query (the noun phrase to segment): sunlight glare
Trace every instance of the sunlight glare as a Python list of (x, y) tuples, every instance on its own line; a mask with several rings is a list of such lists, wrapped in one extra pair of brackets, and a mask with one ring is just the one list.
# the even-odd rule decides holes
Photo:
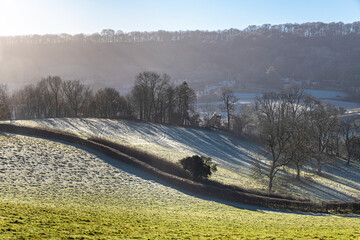
[(15, 35), (18, 33), (20, 33), (23, 28), (27, 26), (23, 24), (26, 22), (24, 18), (24, 11), (23, 13), (24, 5), (22, 4), (20, 5), (18, 1), (10, 0), (0, 0), (0, 35)]

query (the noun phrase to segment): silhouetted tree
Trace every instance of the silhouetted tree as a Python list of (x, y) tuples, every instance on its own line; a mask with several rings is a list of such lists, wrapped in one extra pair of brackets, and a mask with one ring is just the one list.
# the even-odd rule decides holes
[(49, 98), (46, 100), (50, 100), (51, 105), (51, 109), (52, 109), (54, 114), (53, 116), (57, 118), (60, 117), (60, 104), (62, 100), (62, 80), (60, 77), (56, 76), (49, 76), (49, 77), (45, 79), (46, 88), (46, 94), (48, 94), (47, 98)]
[(221, 99), (223, 103), (221, 106), (222, 111), (226, 112), (227, 116), (227, 129), (230, 130), (231, 118), (235, 110), (235, 103), (236, 103), (238, 99), (235, 95), (233, 91), (229, 88), (223, 88), (221, 92)]
[(104, 89), (100, 89), (95, 93), (94, 98), (94, 102), (96, 109), (96, 115), (102, 118), (115, 118), (120, 116), (124, 111), (126, 106), (126, 102), (124, 98), (120, 96), (119, 92), (117, 91), (113, 88), (102, 88)]
[(256, 102), (256, 110), (257, 108), (260, 130), (260, 138), (265, 146), (265, 149), (268, 154), (270, 163), (269, 169), (266, 174), (269, 180), (268, 186), (268, 190), (271, 191), (273, 186), (273, 181), (276, 175), (281, 168), (289, 163), (289, 159), (286, 155), (288, 149), (290, 145), (291, 135), (289, 118), (290, 113), (287, 104), (281, 101), (281, 94), (274, 92), (267, 92), (261, 97), (257, 97)]
[(347, 165), (349, 165), (352, 158), (355, 152), (357, 141), (356, 135), (360, 128), (355, 123), (350, 120), (345, 120), (340, 122), (341, 131), (342, 135), (342, 139), (343, 139), (346, 150), (347, 156)]
[(91, 93), (92, 95), (90, 88), (80, 83), (80, 81), (76, 80), (68, 80), (63, 82), (63, 90), (66, 102), (69, 105), (73, 112), (75, 117), (78, 117), (79, 111), (83, 109), (86, 105), (87, 101), (91, 100), (90, 99)]
[(194, 90), (189, 87), (187, 83), (188, 82), (184, 82), (175, 88), (176, 94), (176, 101), (177, 111), (179, 115), (179, 120), (178, 124), (181, 125), (186, 125), (190, 120), (190, 112), (194, 110), (194, 104), (196, 100), (196, 96)]
[(12, 118), (11, 117), (11, 115), (9, 105), (9, 98), (8, 93), (7, 86), (3, 84), (0, 84), (0, 120), (4, 120)]
[(308, 162), (313, 158), (314, 153), (311, 146), (311, 127), (310, 129), (311, 121), (311, 114), (314, 108), (319, 101), (315, 98), (309, 95), (304, 93), (304, 91), (298, 88), (290, 88), (281, 92), (281, 101), (286, 104), (286, 110), (288, 118), (289, 123), (288, 124), (289, 130), (291, 137), (289, 142), (289, 146), (285, 150), (285, 157), (289, 160), (289, 164), (293, 166), (295, 165), (297, 171), (296, 178), (300, 179), (301, 168)]
[(133, 96), (133, 100), (138, 109), (139, 115), (140, 120), (151, 121), (157, 121), (157, 123), (165, 111), (164, 108), (164, 104), (166, 93), (166, 91), (170, 77), (164, 73), (162, 77), (161, 75), (155, 72), (146, 71), (139, 73), (136, 77), (135, 85), (132, 90), (131, 95)]
[(183, 158), (179, 161), (182, 167), (190, 173), (194, 179), (198, 180), (202, 180), (207, 179), (210, 175), (216, 171), (217, 171), (217, 165), (213, 163), (211, 158), (209, 157), (194, 155), (195, 156)]
[(336, 137), (334, 133), (338, 124), (338, 113), (337, 109), (333, 106), (328, 104), (319, 103), (312, 112), (311, 117), (311, 130), (312, 144), (314, 147), (315, 157), (317, 164), (317, 173), (321, 174), (323, 165), (326, 161), (327, 157), (327, 151), (331, 146), (331, 142), (334, 137)]

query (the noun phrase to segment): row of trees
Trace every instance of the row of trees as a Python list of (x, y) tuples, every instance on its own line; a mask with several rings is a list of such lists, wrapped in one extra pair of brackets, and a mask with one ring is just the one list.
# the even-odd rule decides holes
[(167, 123), (183, 125), (190, 124), (191, 119), (191, 115), (194, 110), (193, 106), (196, 100), (195, 92), (184, 82), (177, 86), (173, 86), (170, 81), (170, 77), (166, 74), (161, 75), (155, 72), (142, 72), (137, 75), (134, 87), (130, 93), (126, 96), (121, 96), (117, 90), (113, 88), (106, 88), (100, 89), (95, 92), (87, 86), (76, 80), (63, 80), (57, 76), (50, 76), (41, 80), (35, 84), (28, 85), (23, 88), (16, 91), (9, 97), (5, 86), (1, 86), (0, 91), (0, 107), (3, 113), (2, 119), (8, 119), (11, 115), (15, 119), (34, 119), (38, 118), (79, 117), (122, 118), (130, 118), (159, 123)]
[(138, 113), (138, 119), (148, 121), (159, 123), (170, 123), (182, 125), (188, 124), (191, 120), (190, 113), (194, 113), (194, 104), (196, 100), (196, 96), (193, 90), (189, 87), (187, 83), (185, 82), (177, 86), (173, 86), (170, 82), (170, 76), (166, 74), (161, 75), (155, 72), (143, 72), (136, 76), (136, 80), (135, 85), (131, 92), (132, 99)]
[(334, 22), (328, 24), (320, 22), (312, 22), (314, 23), (294, 24), (283, 24), (277, 25), (265, 24), (261, 26), (252, 25), (243, 30), (232, 29), (213, 31), (178, 31), (170, 32), (166, 31), (140, 32), (137, 31), (126, 33), (120, 30), (116, 31), (112, 29), (104, 29), (99, 33), (89, 34), (80, 34), (72, 35), (64, 33), (57, 35), (53, 34), (5, 37), (0, 38), (0, 41), (10, 44), (20, 43), (41, 44), (68, 43), (80, 43), (89, 42), (94, 43), (98, 42), (105, 43), (134, 42), (143, 42), (154, 41), (158, 42), (177, 41), (187, 39), (206, 41), (227, 41), (236, 38), (240, 38), (254, 36), (253, 33), (257, 34), (270, 35), (282, 38), (286, 37), (295, 38), (303, 38), (330, 37), (356, 35), (360, 35), (360, 22), (357, 22), (345, 24), (341, 22), (336, 23)]
[(253, 116), (258, 128), (257, 136), (264, 145), (266, 154), (266, 158), (269, 162), (269, 167), (261, 172), (266, 175), (269, 181), (268, 186), (269, 192), (272, 189), (274, 180), (278, 172), (283, 170), (284, 167), (291, 167), (296, 169), (297, 173), (296, 177), (300, 178), (301, 169), (308, 164), (315, 166), (317, 173), (321, 175), (324, 164), (330, 163), (332, 156), (342, 156), (347, 158), (347, 164), (350, 164), (351, 159), (360, 159), (360, 138), (357, 134), (360, 128), (352, 121), (339, 121), (339, 110), (332, 105), (326, 104), (298, 89), (289, 89), (278, 92), (268, 92), (257, 98)]
[(59, 77), (48, 77), (33, 85), (28, 85), (8, 96), (5, 85), (0, 85), (0, 105), (1, 119), (27, 119), (59, 117), (89, 117), (112, 118), (129, 118), (158, 123), (164, 123), (222, 128), (240, 135), (245, 133), (253, 135), (263, 143), (269, 168), (260, 169), (260, 164), (258, 170), (267, 176), (269, 181), (268, 186), (269, 192), (273, 187), (273, 183), (279, 171), (286, 167), (296, 168), (296, 176), (300, 179), (301, 170), (307, 165), (312, 165), (320, 175), (324, 164), (328, 164), (333, 156), (341, 156), (347, 159), (347, 165), (354, 159), (360, 159), (360, 138), (358, 134), (360, 128), (352, 121), (339, 120), (339, 110), (333, 106), (324, 103), (298, 89), (293, 88), (274, 92), (268, 92), (257, 98), (255, 106), (243, 106), (239, 114), (235, 113), (235, 104), (237, 99), (231, 89), (223, 89), (221, 96), (223, 110), (227, 115), (226, 120), (222, 120), (220, 115), (215, 114), (211, 117), (200, 118), (194, 108), (196, 97), (193, 91), (186, 82), (176, 86), (172, 84), (169, 75), (146, 71), (138, 74), (133, 88), (127, 96), (122, 96), (114, 88), (103, 88), (94, 92), (79, 81), (63, 80)]
[(351, 160), (360, 160), (360, 125), (350, 118), (344, 119), (339, 118), (340, 113), (340, 109), (330, 104), (325, 103), (297, 88), (291, 88), (280, 91), (273, 91), (264, 93), (261, 97), (257, 97), (255, 106), (242, 106), (240, 112), (236, 114), (235, 104), (238, 100), (231, 89), (223, 89), (220, 98), (222, 102), (220, 106), (225, 113), (227, 121), (221, 121), (221, 115), (218, 115), (218, 121), (208, 121), (208, 127), (222, 128), (239, 135), (248, 134), (254, 136), (264, 145), (265, 155), (265, 159), (269, 164), (269, 168), (262, 168), (260, 163), (256, 163), (254, 168), (256, 175), (260, 174), (268, 178), (268, 188), (270, 192), (273, 187), (273, 183), (279, 171), (283, 171), (285, 167), (295, 168), (296, 172), (296, 178), (300, 179), (301, 170), (307, 165), (313, 167), (318, 174), (322, 173), (324, 164), (332, 164), (335, 157), (342, 157), (346, 159), (346, 163), (350, 165)]

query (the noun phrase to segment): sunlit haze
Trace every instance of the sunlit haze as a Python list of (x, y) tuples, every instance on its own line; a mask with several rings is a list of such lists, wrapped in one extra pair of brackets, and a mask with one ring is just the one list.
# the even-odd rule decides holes
[(79, 0), (75, 1), (69, 0), (0, 0), (0, 36), (35, 34), (78, 33), (91, 33), (98, 32), (105, 28), (110, 28), (127, 32), (133, 31), (180, 30), (213, 30), (233, 28), (243, 29), (249, 25), (260, 25), (266, 23), (275, 24), (313, 22), (317, 21), (328, 22), (341, 22), (349, 23), (359, 20), (360, 12), (360, 0), (320, 0), (316, 1), (310, 0), (293, 1), (279, 0), (272, 1), (262, 0), (258, 1), (222, 0), (184, 0), (180, 1), (154, 0), (135, 0), (129, 1), (101, 0)]

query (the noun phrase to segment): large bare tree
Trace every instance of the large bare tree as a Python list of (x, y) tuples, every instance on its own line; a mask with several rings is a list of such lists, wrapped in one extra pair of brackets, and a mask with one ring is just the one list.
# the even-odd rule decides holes
[(297, 178), (300, 178), (301, 167), (314, 156), (311, 146), (312, 142), (311, 123), (313, 119), (315, 108), (320, 101), (306, 94), (302, 90), (295, 88), (291, 88), (276, 92), (268, 92), (257, 98), (256, 103), (256, 107), (258, 115), (259, 127), (260, 132), (259, 136), (265, 147), (269, 163), (269, 167), (265, 174), (269, 180), (268, 189), (270, 192), (273, 186), (273, 182), (277, 174), (284, 166), (291, 165), (295, 166), (297, 170)]
[(332, 148), (331, 144), (333, 140), (337, 135), (335, 132), (337, 128), (338, 124), (338, 110), (334, 106), (329, 104), (319, 103), (314, 109), (311, 114), (311, 128), (312, 146), (314, 146), (315, 157), (317, 165), (317, 173), (321, 175), (323, 165), (327, 162), (328, 156), (327, 152)]
[(341, 121), (340, 125), (341, 129), (341, 134), (346, 150), (347, 156), (347, 165), (350, 165), (351, 158), (352, 158), (355, 152), (357, 142), (357, 138), (356, 136), (358, 132), (360, 129), (360, 127), (350, 120), (343, 120), (345, 121)]
[(281, 94), (274, 92), (268, 92), (263, 94), (263, 96), (256, 99), (256, 107), (258, 115), (260, 130), (259, 136), (265, 147), (269, 161), (269, 168), (265, 175), (269, 178), (268, 187), (268, 192), (272, 191), (274, 178), (281, 169), (281, 168), (289, 163), (289, 158), (287, 158), (287, 149), (289, 148), (291, 139), (291, 131), (290, 129), (291, 125), (289, 121), (290, 117), (290, 112), (288, 111), (288, 107), (286, 103), (282, 101)]
[(48, 76), (50, 77), (46, 78), (46, 82), (52, 105), (51, 107), (52, 107), (54, 113), (54, 117), (58, 118), (59, 116), (60, 118), (60, 105), (62, 98), (62, 80), (60, 77), (56, 76)]
[(170, 77), (165, 74), (162, 76), (155, 72), (147, 71), (139, 73), (136, 77), (135, 85), (132, 91), (133, 101), (137, 108), (139, 115), (140, 120), (151, 121), (158, 121), (164, 111), (165, 110), (161, 108), (165, 100), (166, 91)]
[(286, 156), (289, 160), (289, 164), (295, 167), (297, 172), (296, 179), (300, 179), (301, 168), (308, 162), (313, 158), (313, 152), (311, 146), (310, 128), (311, 114), (314, 108), (319, 101), (315, 98), (310, 95), (304, 93), (304, 91), (298, 88), (290, 88), (281, 93), (281, 101), (286, 103), (289, 128), (289, 131), (291, 136), (290, 140), (289, 145), (286, 149)]

